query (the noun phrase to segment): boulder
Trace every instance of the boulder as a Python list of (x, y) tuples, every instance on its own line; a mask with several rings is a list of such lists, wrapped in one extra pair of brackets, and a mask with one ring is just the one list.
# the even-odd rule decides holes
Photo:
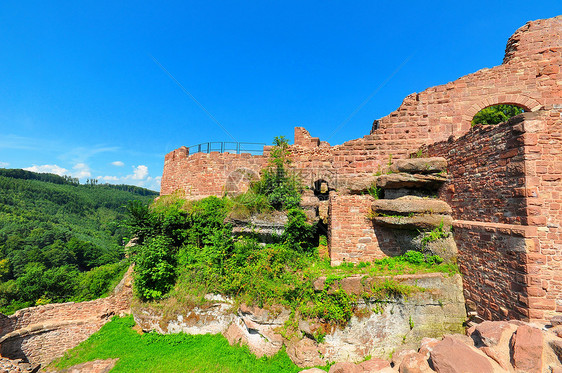
[(516, 326), (504, 321), (484, 321), (474, 327), (474, 331), (469, 336), (474, 340), (476, 347), (482, 346), (492, 347), (496, 346), (502, 342), (508, 342), (517, 328)]
[(417, 353), (409, 354), (404, 357), (400, 365), (399, 370), (400, 373), (428, 373), (433, 372), (428, 362), (428, 359), (424, 355)]
[(362, 372), (365, 373), (376, 373), (385, 368), (390, 368), (390, 363), (389, 361), (377, 358), (372, 358), (359, 364), (358, 364), (361, 369), (362, 367)]
[(494, 372), (494, 368), (486, 356), (474, 348), (467, 345), (457, 338), (450, 336), (446, 336), (440, 343), (436, 345), (430, 353), (430, 357), (435, 370), (440, 373), (490, 373)]
[(364, 276), (349, 276), (351, 277), (346, 277), (340, 280), (339, 282), (340, 288), (346, 292), (348, 294), (361, 295), (364, 291), (362, 283), (362, 277)]
[(375, 200), (372, 204), (372, 210), (374, 213), (391, 215), (402, 215), (406, 216), (412, 214), (439, 214), (450, 215), (452, 211), (451, 207), (445, 202), (437, 199), (425, 198), (413, 196), (406, 196), (394, 199), (383, 199)]
[(424, 337), (421, 341), (421, 343), (420, 348), (418, 352), (422, 355), (426, 357), (426, 359), (429, 359), (431, 351), (432, 351), (435, 346), (439, 343), (440, 343), (440, 340), (433, 338)]
[(310, 368), (312, 369), (308, 369), (300, 371), (299, 373), (327, 373), (323, 370), (318, 368)]
[(427, 175), (421, 174), (393, 173), (395, 174), (387, 174), (376, 177), (376, 185), (383, 189), (415, 188), (420, 188), (432, 190), (437, 190), (443, 183), (447, 181), (447, 177), (445, 175), (431, 174)]
[(390, 169), (394, 172), (400, 172), (416, 174), (429, 174), (434, 173), (445, 172), (447, 168), (447, 159), (440, 157), (431, 157), (427, 158), (421, 158), (399, 159), (394, 161)]
[(375, 184), (377, 177), (373, 175), (368, 174), (357, 176), (349, 177), (343, 181), (344, 187), (343, 189), (349, 194), (359, 195), (362, 194), (367, 194), (370, 188)]
[(519, 326), (511, 339), (512, 360), (512, 364), (517, 370), (532, 373), (540, 373), (542, 370), (543, 336), (542, 331), (528, 325)]
[(395, 367), (399, 367), (404, 359), (408, 356), (412, 354), (416, 354), (418, 353), (414, 350), (410, 349), (405, 349), (397, 352), (392, 355), (391, 364)]
[(376, 216), (372, 218), (374, 222), (379, 225), (391, 228), (415, 230), (431, 230), (440, 226), (443, 224), (443, 229), (449, 230), (452, 224), (452, 219), (450, 215), (432, 214), (422, 214), (424, 215), (404, 216)]
[(363, 369), (359, 366), (353, 363), (347, 362), (341, 362), (335, 364), (331, 366), (329, 372), (327, 373), (362, 373)]

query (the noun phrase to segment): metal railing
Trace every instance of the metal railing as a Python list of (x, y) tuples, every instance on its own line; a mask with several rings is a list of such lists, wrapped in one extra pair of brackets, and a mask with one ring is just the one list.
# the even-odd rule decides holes
[(264, 143), (257, 143), (235, 142), (207, 142), (194, 145), (188, 147), (189, 153), (187, 154), (216, 152), (225, 153), (232, 153), (236, 154), (245, 153), (249, 153), (253, 155), (259, 155), (263, 154), (263, 146), (267, 145)]

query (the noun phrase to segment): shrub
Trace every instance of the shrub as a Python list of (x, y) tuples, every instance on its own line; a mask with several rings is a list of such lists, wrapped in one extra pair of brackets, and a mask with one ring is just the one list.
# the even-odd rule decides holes
[(315, 227), (307, 223), (305, 213), (299, 209), (292, 209), (288, 211), (288, 220), (281, 238), (285, 244), (299, 252), (306, 253), (312, 253), (313, 241), (315, 231)]
[(163, 236), (149, 237), (142, 246), (138, 249), (138, 253), (135, 257), (135, 288), (140, 297), (145, 300), (150, 300), (160, 298), (172, 288), (175, 282), (176, 274), (176, 258), (172, 244), (172, 240), (168, 237)]

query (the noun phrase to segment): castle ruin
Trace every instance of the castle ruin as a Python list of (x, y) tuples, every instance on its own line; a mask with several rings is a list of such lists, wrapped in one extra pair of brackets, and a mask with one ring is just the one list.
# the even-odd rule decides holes
[[(439, 190), (439, 197), (451, 206), (454, 235), (458, 250), (458, 261), (463, 278), (465, 298), (475, 304), (480, 317), (491, 320), (518, 319), (542, 322), (562, 311), (562, 53), (562, 15), (554, 18), (529, 22), (514, 33), (508, 41), (503, 64), (490, 69), (483, 69), (446, 84), (407, 96), (397, 110), (373, 123), (370, 134), (334, 147), (313, 137), (303, 128), (295, 127), (295, 142), (289, 147), (293, 168), (307, 171), (303, 178), (313, 190), (321, 184), (330, 191), (327, 196), (329, 253), (332, 263), (368, 261), (386, 256), (384, 237), (377, 233), (368, 214), (373, 202), (371, 196), (346, 193), (346, 188), (357, 180), (371, 177), (386, 166), (389, 159), (404, 159), (418, 152), (434, 157), (444, 157), (448, 163), (448, 180)], [(262, 155), (236, 154), (214, 152), (189, 154), (188, 148), (183, 147), (166, 154), (161, 187), (161, 196), (180, 190), (187, 198), (196, 199), (240, 190), (266, 166), (270, 147), (266, 146)], [(482, 109), (497, 104), (513, 104), (525, 109), (524, 113), (496, 126), (471, 126), (472, 117)]]

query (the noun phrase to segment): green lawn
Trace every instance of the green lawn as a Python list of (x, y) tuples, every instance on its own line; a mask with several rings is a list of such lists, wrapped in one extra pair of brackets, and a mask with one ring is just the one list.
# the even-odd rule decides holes
[(302, 370), (292, 362), (283, 350), (271, 358), (264, 357), (257, 359), (246, 346), (230, 346), (225, 338), (221, 335), (188, 335), (184, 334), (162, 335), (151, 333), (140, 335), (132, 328), (135, 324), (131, 315), (124, 318), (115, 318), (87, 340), (69, 352), (62, 358), (54, 362), (50, 367), (60, 369), (84, 362), (99, 359), (120, 358), (112, 372), (216, 372), (231, 373), (254, 372), (258, 373), (271, 372), (279, 373), (288, 372), (298, 372)]

